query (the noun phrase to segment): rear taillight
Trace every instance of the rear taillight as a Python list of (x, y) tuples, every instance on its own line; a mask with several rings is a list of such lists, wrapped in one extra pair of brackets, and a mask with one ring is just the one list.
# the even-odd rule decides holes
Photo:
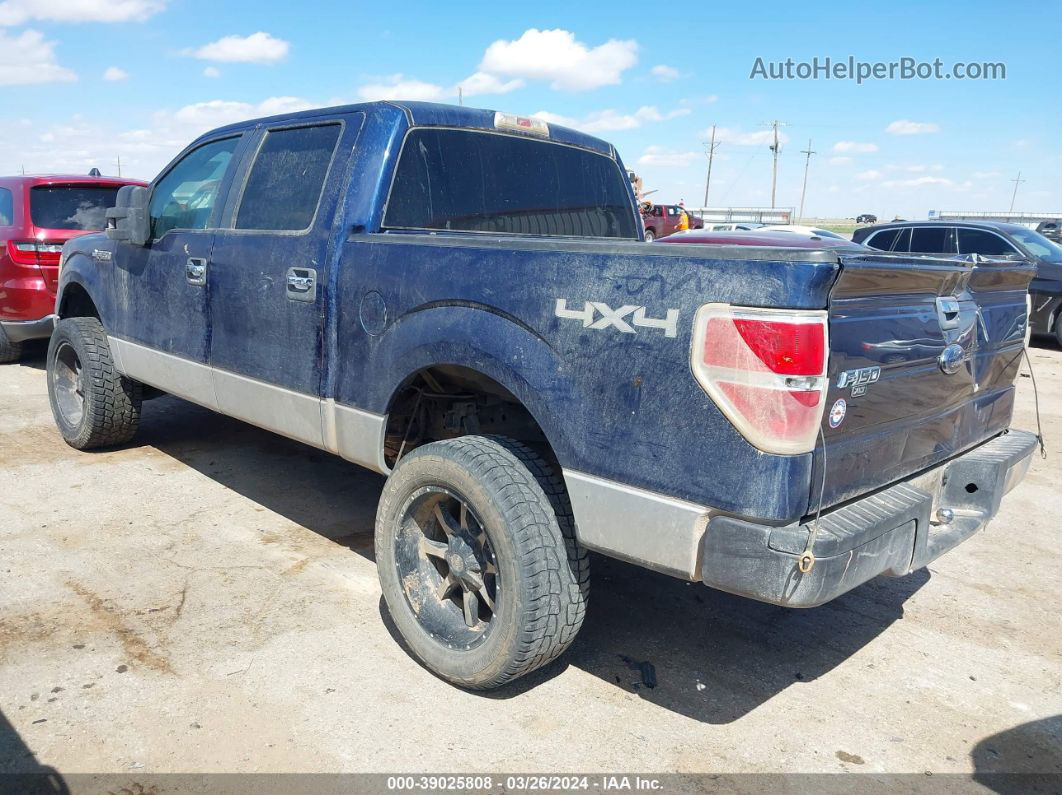
[(59, 265), (63, 244), (62, 242), (33, 241), (9, 241), (7, 246), (10, 259), (17, 264), (26, 265)]
[(824, 410), (828, 353), (827, 315), (825, 311), (776, 310), (736, 307), (725, 304), (708, 304), (701, 307), (695, 318), (691, 367), (701, 386), (748, 441), (765, 452), (784, 454), (806, 453), (814, 449)]

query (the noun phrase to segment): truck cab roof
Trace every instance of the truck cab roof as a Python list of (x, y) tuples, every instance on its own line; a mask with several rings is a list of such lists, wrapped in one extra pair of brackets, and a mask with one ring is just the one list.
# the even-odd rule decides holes
[[(298, 122), (359, 112), (368, 114), (393, 115), (396, 120), (403, 116), (409, 127), (425, 127), (429, 126), (474, 129), (494, 131), (512, 131), (512, 127), (498, 128), (497, 117), (499, 111), (436, 103), (387, 100), (310, 109), (267, 117), (257, 118), (231, 124), (206, 133), (197, 140), (215, 137), (220, 134), (251, 129), (259, 125), (281, 122)], [(605, 141), (570, 128), (536, 119), (547, 127), (549, 140), (583, 148), (614, 158), (616, 154), (614, 147)], [(527, 119), (535, 117), (516, 117)]]

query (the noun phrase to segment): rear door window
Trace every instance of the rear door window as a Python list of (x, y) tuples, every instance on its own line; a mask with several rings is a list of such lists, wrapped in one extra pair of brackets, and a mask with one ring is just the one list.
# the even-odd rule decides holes
[(6, 188), (0, 188), (0, 226), (9, 226), (13, 224), (13, 200), (11, 191)]
[(906, 253), (911, 251), (911, 228), (904, 228), (899, 230), (892, 246), (892, 251)]
[(315, 216), (329, 168), (342, 128), (340, 124), (329, 124), (267, 131), (249, 174), (237, 215), (235, 229), (286, 231), (301, 231), (310, 227)]
[(1016, 248), (996, 233), (980, 229), (958, 228), (958, 235), (959, 254), (977, 254), (987, 256), (1012, 255), (1020, 254)]
[(383, 225), (391, 229), (461, 231), (500, 234), (638, 239), (638, 228), (626, 176), (613, 158), (582, 148), (527, 137), (460, 129), (416, 128), (407, 135), (396, 170)]
[(947, 252), (948, 228), (943, 226), (919, 227), (912, 229), (910, 249), (913, 253), (943, 254)]
[(33, 225), (43, 229), (97, 231), (104, 229), (106, 210), (114, 206), (118, 188), (86, 185), (43, 185), (33, 187), (30, 192), (30, 215)]

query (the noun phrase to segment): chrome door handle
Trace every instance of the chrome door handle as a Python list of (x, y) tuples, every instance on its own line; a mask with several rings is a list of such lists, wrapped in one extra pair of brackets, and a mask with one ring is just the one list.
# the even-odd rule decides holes
[(307, 268), (289, 268), (286, 275), (286, 294), (289, 300), (307, 302), (314, 302), (316, 297), (316, 270)]
[(936, 305), (940, 326), (942, 330), (952, 329), (958, 326), (960, 321), (960, 304), (957, 298), (951, 297), (938, 297), (936, 300)]
[(207, 260), (203, 258), (189, 257), (186, 264), (186, 280), (190, 285), (197, 286), (203, 286), (206, 282)]

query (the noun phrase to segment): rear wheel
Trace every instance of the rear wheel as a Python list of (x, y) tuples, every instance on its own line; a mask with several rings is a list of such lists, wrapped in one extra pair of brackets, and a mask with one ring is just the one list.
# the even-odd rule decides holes
[(572, 518), (561, 478), (527, 446), (501, 437), (468, 436), (424, 445), (402, 458), (385, 485), (377, 516), (375, 540), (376, 558), (383, 594), (393, 622), (414, 655), (427, 667), (458, 686), (476, 689), (496, 688), (552, 661), (570, 645), (583, 622), (588, 596), (588, 563), (586, 553), (576, 545)]
[(60, 320), (52, 335), (48, 349), (47, 364), (49, 398), (54, 418), (65, 441), (74, 448), (82, 450), (122, 444), (133, 438), (139, 423), (142, 397), (140, 384), (119, 374), (112, 361), (106, 335), (100, 322), (95, 318), (79, 317)]
[(646, 229), (644, 235), (645, 242), (653, 242), (655, 239), (655, 232), (650, 229)]
[(21, 356), (23, 344), (12, 342), (8, 337), (2, 326), (0, 328), (0, 363), (8, 363), (18, 361)]
[(1060, 311), (1055, 323), (1053, 333), (1056, 340), (1059, 345), (1062, 346), (1062, 311)]

